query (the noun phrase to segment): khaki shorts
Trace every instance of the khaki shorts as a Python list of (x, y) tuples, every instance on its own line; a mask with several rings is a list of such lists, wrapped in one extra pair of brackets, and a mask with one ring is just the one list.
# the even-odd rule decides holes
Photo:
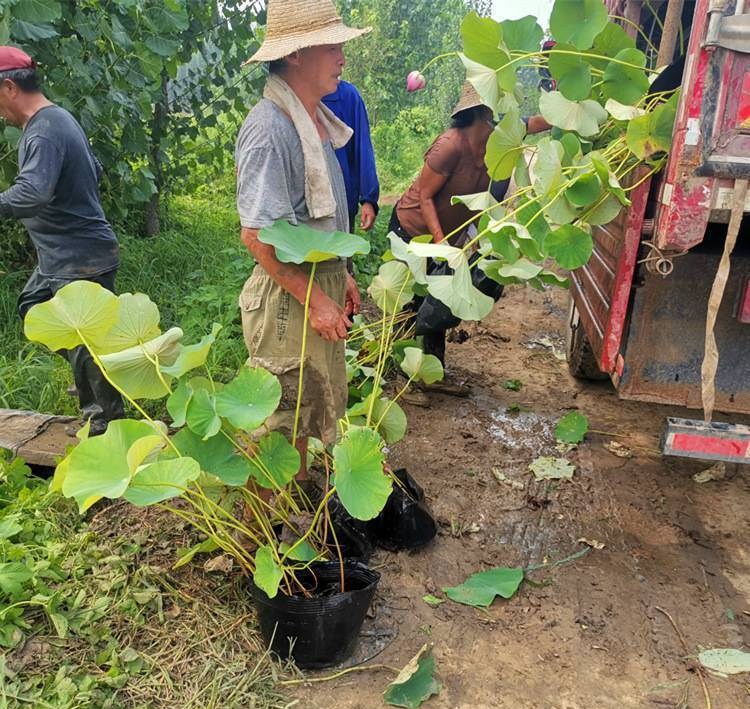
[[(282, 387), (282, 399), (278, 410), (268, 421), (269, 429), (279, 432), (291, 439), (297, 398), (304, 318), (304, 307), (274, 281), (260, 265), (256, 265), (252, 275), (245, 284), (240, 299), (244, 338), (249, 352), (251, 366), (265, 368), (279, 377)], [(327, 444), (335, 443), (337, 432), (337, 421), (345, 415), (348, 392), (345, 361), (345, 341), (329, 342), (321, 338), (308, 324), (302, 400), (298, 432), (298, 437), (314, 436)], [(346, 266), (344, 261), (329, 261), (317, 265), (315, 280), (329, 297), (343, 307), (346, 293)], [(306, 264), (300, 267), (309, 273), (311, 266)]]

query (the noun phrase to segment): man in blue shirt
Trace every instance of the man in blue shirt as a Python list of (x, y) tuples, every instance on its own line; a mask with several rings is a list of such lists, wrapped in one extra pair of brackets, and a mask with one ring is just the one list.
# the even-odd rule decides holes
[(346, 146), (336, 151), (338, 160), (341, 166), (346, 187), (350, 226), (350, 231), (354, 232), (355, 220), (361, 204), (362, 208), (360, 225), (363, 230), (370, 230), (374, 224), (378, 209), (378, 202), (380, 189), (376, 169), (374, 152), (370, 135), (369, 117), (363, 100), (357, 89), (351, 83), (341, 80), (336, 92), (323, 98), (323, 103), (331, 109), (336, 116), (353, 129), (354, 133), (352, 138)]

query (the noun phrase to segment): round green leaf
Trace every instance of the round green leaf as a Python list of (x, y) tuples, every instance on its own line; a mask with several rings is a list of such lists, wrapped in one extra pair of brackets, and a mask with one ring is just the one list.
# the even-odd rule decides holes
[(567, 156), (571, 159), (577, 158), (580, 154), (582, 149), (580, 139), (573, 133), (566, 133), (560, 137), (560, 142), (564, 149)]
[(503, 41), (509, 51), (533, 52), (538, 51), (544, 37), (544, 33), (534, 16), (529, 15), (516, 20), (506, 20), (501, 22)]
[(376, 432), (366, 428), (350, 428), (333, 450), (335, 478), (335, 484), (339, 498), (346, 509), (355, 519), (366, 520), (373, 519), (382, 511), (392, 490), (392, 480), (384, 472), (384, 456), (381, 449), (382, 440)]
[(64, 461), (65, 473), (61, 489), (65, 496), (75, 498), (82, 513), (102, 497), (117, 499), (123, 495), (139, 466), (153, 453), (161, 448), (164, 442), (162, 437), (154, 434), (154, 429), (146, 423), (130, 420), (118, 420), (110, 423), (104, 434), (81, 442)]
[(416, 255), (410, 251), (406, 242), (393, 232), (389, 232), (388, 237), (391, 246), (391, 250), (394, 259), (407, 263), (416, 284), (426, 285), (426, 279), (427, 259)]
[(455, 316), (463, 320), (481, 320), (490, 313), (494, 305), (494, 300), (477, 289), (473, 284), (470, 269), (466, 258), (463, 254), (460, 262), (456, 263), (454, 258), (449, 261), (455, 272), (452, 276), (428, 276), (428, 293), (447, 306)]
[(190, 458), (177, 458), (160, 461), (141, 467), (132, 479), (123, 496), (127, 501), (136, 506), (143, 507), (156, 504), (181, 495), (190, 482), (198, 478), (201, 472), (200, 465), (194, 460)]
[(166, 406), (168, 412), (173, 420), (173, 425), (178, 428), (184, 426), (186, 422), (187, 408), (193, 395), (193, 390), (184, 380), (179, 382), (178, 386), (170, 396), (167, 401)]
[(645, 115), (635, 118), (629, 122), (626, 135), (627, 146), (639, 159), (645, 159), (657, 153), (669, 150), (672, 142), (672, 137), (677, 104), (677, 94), (666, 103), (659, 106)]
[(578, 412), (572, 411), (561, 418), (555, 429), (555, 436), (557, 440), (566, 443), (577, 444), (584, 440), (585, 435), (589, 428), (589, 422), (586, 416)]
[(544, 138), (539, 141), (533, 163), (533, 168), (535, 176), (534, 183), (534, 192), (538, 197), (543, 198), (557, 192), (562, 183), (562, 159), (565, 152), (561, 142), (549, 138)]
[[(602, 93), (606, 98), (615, 100), (621, 104), (634, 105), (645, 95), (649, 88), (649, 81), (643, 69), (646, 65), (646, 57), (639, 49), (623, 49), (606, 68), (603, 77)], [(636, 66), (626, 66), (624, 63)]]
[(281, 400), (282, 390), (278, 378), (263, 368), (252, 368), (244, 367), (231, 383), (226, 385), (223, 390), (216, 395), (216, 409), (218, 414), (226, 419), (236, 428), (249, 432), (256, 430), (275, 412)]
[(613, 195), (609, 194), (586, 213), (585, 222), (592, 226), (604, 225), (607, 224), (617, 217), (623, 207), (620, 201)]
[(524, 578), (524, 571), (519, 568), (506, 568), (502, 567), (476, 573), (471, 576), (460, 586), (442, 588), (449, 598), (455, 602), (476, 607), (489, 607), (498, 595), (506, 599), (513, 598)]
[(556, 0), (550, 18), (550, 29), (554, 38), (558, 43), (571, 44), (581, 50), (589, 49), (592, 45), (596, 36), (604, 29), (608, 22), (608, 11), (602, 0)]
[(516, 215), (517, 221), (525, 227), (538, 244), (543, 244), (544, 239), (550, 230), (542, 211), (539, 199), (530, 199), (525, 197), (518, 203), (521, 205)]
[(182, 377), (186, 373), (204, 365), (208, 357), (209, 352), (214, 343), (219, 332), (222, 328), (221, 324), (214, 323), (211, 333), (202, 338), (198, 343), (182, 347), (176, 360), (173, 365), (161, 367), (162, 371), (176, 378)]
[(381, 398), (376, 400), (373, 407), (373, 415), (372, 419), (376, 426), (378, 432), (388, 445), (393, 445), (403, 439), (406, 433), (407, 427), (407, 417), (403, 410), (398, 403)]
[(160, 317), (158, 308), (147, 295), (139, 293), (135, 294), (125, 293), (118, 297), (119, 308), (117, 321), (105, 337), (101, 347), (101, 353), (109, 353), (116, 352), (143, 344), (157, 337), (162, 333), (159, 327)]
[(51, 300), (34, 306), (27, 313), (24, 323), (25, 334), (28, 339), (43, 344), (53, 351), (64, 349), (72, 349), (86, 342), (97, 351), (107, 334), (117, 321), (119, 308), (118, 297), (98, 284), (87, 281), (76, 281), (59, 290)]
[(500, 66), (504, 55), (508, 56), (500, 49), (503, 39), (503, 32), (499, 23), (489, 18), (480, 17), (476, 12), (472, 11), (466, 15), (462, 22), (460, 29), (464, 46), (464, 55), (473, 61), (488, 67), (496, 68)]
[(593, 241), (590, 233), (571, 225), (563, 225), (548, 235), (545, 240), (544, 246), (547, 253), (558, 262), (561, 267), (567, 270), (574, 270), (581, 267), (587, 263), (593, 251)]
[(526, 126), (520, 118), (517, 109), (507, 113), (493, 131), (487, 143), (485, 161), (490, 177), (494, 180), (503, 180), (509, 178), (512, 174), (520, 153), (524, 149), (523, 141), (526, 134)]
[(407, 709), (418, 709), (427, 699), (440, 692), (441, 686), (438, 680), (434, 677), (435, 667), (434, 659), (427, 645), (424, 645), (417, 655), (409, 662), (390, 685), (386, 689), (383, 696), (384, 702), (390, 706), (403, 707)]
[(113, 381), (133, 399), (158, 399), (171, 393), (168, 385), (172, 378), (167, 375), (160, 375), (160, 368), (156, 365), (171, 365), (178, 357), (183, 331), (176, 327), (163, 334), (143, 344), (132, 347), (125, 350), (101, 356), (101, 361), (107, 373)]
[[(614, 58), (622, 50), (636, 47), (635, 40), (628, 35), (624, 28), (613, 22), (608, 22), (604, 29), (595, 37), (592, 50), (593, 54), (601, 55), (605, 57)], [(601, 70), (604, 71), (608, 63), (607, 59), (591, 59), (592, 65)]]
[(259, 440), (257, 447), (250, 464), (252, 475), (260, 486), (269, 489), (276, 489), (284, 487), (297, 475), (300, 469), (301, 459), (298, 451), (283, 435), (277, 432), (273, 432)]
[(255, 555), (255, 569), (253, 577), (254, 582), (257, 587), (264, 591), (269, 598), (273, 598), (277, 595), (279, 586), (283, 576), (282, 570), (276, 561), (272, 550), (270, 546), (266, 545), (258, 548)]
[(586, 207), (597, 201), (603, 194), (603, 187), (597, 175), (593, 173), (585, 173), (574, 180), (565, 191), (565, 195), (572, 204), (579, 207)]
[(488, 238), (493, 252), (507, 262), (512, 263), (520, 258), (520, 250), (514, 238), (515, 230), (513, 226), (505, 224), (497, 231), (493, 231), (488, 234)]
[(643, 109), (633, 106), (624, 105), (615, 100), (610, 98), (605, 102), (605, 108), (614, 119), (622, 121), (629, 121), (640, 116), (645, 115), (646, 111)]
[(574, 131), (584, 137), (595, 135), (599, 130), (599, 125), (607, 119), (608, 113), (600, 104), (592, 100), (586, 100), (579, 102), (570, 101), (558, 91), (542, 92), (539, 102), (541, 114), (550, 124), (564, 130)]
[(461, 54), (459, 55), (466, 70), (467, 79), (475, 89), (480, 97), (483, 104), (495, 109), (499, 107), (505, 95), (514, 91), (516, 80), (514, 65), (510, 64), (511, 57), (503, 52), (503, 58), (496, 62), (497, 66), (493, 67), (478, 63)]
[(568, 200), (564, 193), (559, 195), (551, 202), (545, 206), (545, 216), (550, 224), (558, 225), (569, 224), (578, 218), (581, 210), (572, 206)]
[(558, 45), (549, 53), (549, 70), (553, 78), (557, 79), (557, 89), (567, 98), (572, 101), (579, 101), (587, 98), (591, 91), (591, 68), (581, 56), (566, 53), (576, 51), (574, 46), (568, 45)]
[(260, 242), (274, 246), (277, 259), (284, 263), (317, 263), (338, 257), (347, 258), (357, 254), (366, 254), (370, 252), (370, 243), (359, 236), (343, 232), (323, 232), (301, 223), (295, 226), (284, 220), (279, 220), (273, 225), (261, 230), (258, 237)]
[(427, 355), (421, 349), (413, 347), (406, 347), (404, 350), (404, 356), (400, 364), (402, 371), (409, 377), (429, 385), (434, 383), (443, 379), (444, 374), (443, 367), (439, 359), (433, 355)]
[(374, 277), (368, 290), (369, 295), (378, 307), (387, 315), (400, 312), (412, 299), (414, 295), (414, 278), (411, 273), (409, 267), (400, 261), (390, 261), (382, 265), (379, 270), (378, 275)]
[(221, 420), (218, 415), (216, 409), (216, 402), (214, 396), (204, 389), (199, 389), (193, 393), (193, 395), (188, 404), (186, 412), (186, 421), (189, 429), (206, 440), (218, 434), (221, 429)]
[(247, 482), (251, 474), (251, 467), (249, 459), (241, 454), (233, 443), (223, 435), (218, 435), (205, 440), (185, 427), (175, 435), (173, 441), (182, 456), (186, 456), (196, 460), (204, 472), (215, 476), (228, 486), (242, 486)]

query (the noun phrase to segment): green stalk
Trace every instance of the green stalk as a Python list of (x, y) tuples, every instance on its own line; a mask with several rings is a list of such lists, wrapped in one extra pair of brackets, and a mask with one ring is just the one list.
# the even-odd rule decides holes
[(328, 492), (320, 503), (311, 523), (310, 527), (300, 539), (286, 551), (281, 559), (281, 565), (300, 544), (308, 539), (312, 534), (317, 525), (318, 521), (323, 510), (327, 508), (327, 504), (331, 497), (335, 494), (336, 490), (334, 485)]
[(304, 317), (303, 330), (298, 387), (298, 393), (294, 420), (292, 444), (296, 446), (299, 420), (303, 390), (304, 370), (306, 351), (309, 313), (311, 296), (317, 264), (313, 263), (311, 269), (304, 307)]

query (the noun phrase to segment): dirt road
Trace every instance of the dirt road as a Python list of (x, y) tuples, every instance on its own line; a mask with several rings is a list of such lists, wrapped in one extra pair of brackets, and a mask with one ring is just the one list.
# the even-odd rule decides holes
[[(691, 477), (707, 464), (661, 457), (656, 450), (664, 416), (682, 411), (618, 400), (609, 384), (583, 384), (571, 378), (549, 343), (563, 349), (566, 295), (513, 288), (466, 343), (449, 345), (448, 364), (470, 376), (475, 391), (468, 400), (434, 396), (432, 409), (406, 407), (411, 431), (391, 454), (392, 463), (406, 467), (422, 483), (441, 526), (440, 536), (427, 549), (415, 554), (380, 554), (372, 561), (383, 573), (374, 624), (397, 635), (374, 662), (402, 667), (425, 642), (432, 643), (443, 691), (424, 705), (429, 709), (634, 709), (668, 707), (698, 709), (706, 706), (693, 658), (688, 657), (663, 609), (674, 618), (693, 656), (702, 647), (748, 648), (750, 633), (750, 472), (731, 470), (729, 479), (698, 484)], [(562, 559), (584, 548), (581, 537), (605, 546), (560, 567), (531, 573), (515, 599), (497, 602), (486, 612), (448, 602), (432, 609), (421, 598), (491, 566), (524, 566)], [(304, 709), (371, 709), (382, 706), (381, 693), (393, 676), (384, 671), (352, 673), (338, 680), (300, 688), (295, 695)], [(526, 467), (535, 457), (553, 452), (555, 420), (573, 408), (588, 415), (593, 429), (622, 435), (618, 439), (592, 432), (569, 457), (577, 468), (573, 481), (536, 483)], [(750, 675), (706, 678), (714, 709), (750, 708)], [(632, 450), (632, 458), (619, 458), (603, 446), (615, 439)], [(520, 393), (504, 389), (505, 381), (522, 380)]]

